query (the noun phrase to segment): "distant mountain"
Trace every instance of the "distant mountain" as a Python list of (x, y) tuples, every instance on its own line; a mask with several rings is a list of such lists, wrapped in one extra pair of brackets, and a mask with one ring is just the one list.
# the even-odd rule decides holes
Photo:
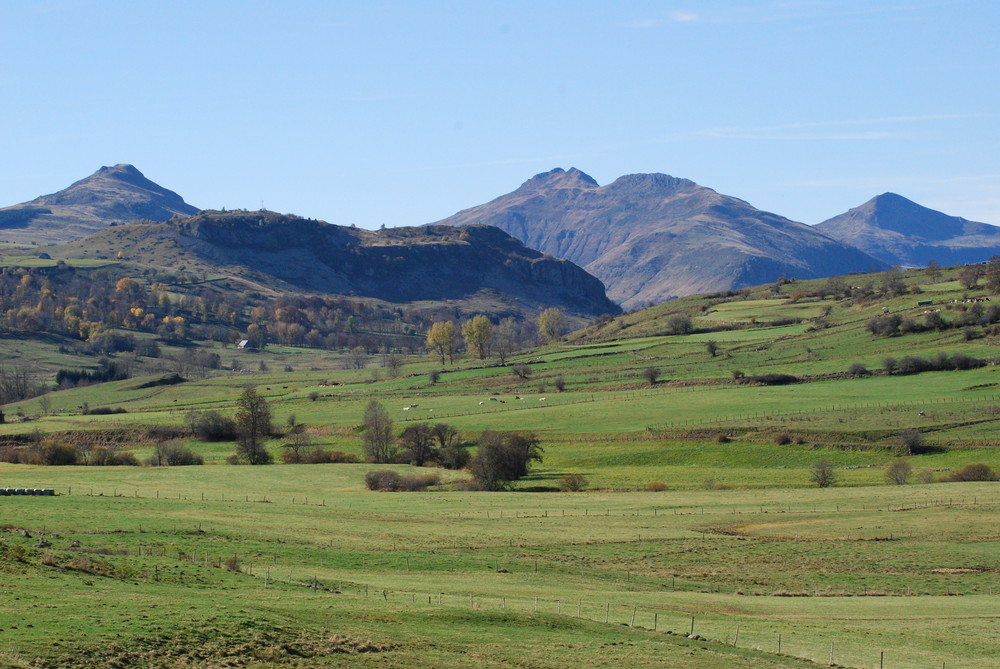
[(553, 305), (581, 317), (621, 311), (607, 297), (602, 283), (573, 263), (534, 251), (495, 227), (475, 226), (459, 229), (447, 226), (403, 227), (371, 231), (264, 211), (205, 212), (161, 223), (145, 222), (112, 227), (52, 250), (54, 258), (118, 258), (136, 265), (234, 277), (260, 291), (316, 293), (372, 298), (395, 303), (431, 303), (452, 305), (467, 313), (490, 313), (498, 315), (531, 315)]
[(176, 216), (188, 216), (197, 213), (198, 209), (188, 204), (176, 193), (160, 186), (148, 179), (132, 165), (119, 164), (112, 167), (103, 167), (90, 176), (74, 183), (66, 189), (20, 204), (0, 209), (0, 240), (14, 242), (62, 242), (83, 237), (103, 229), (114, 223), (122, 223), (142, 219), (162, 222)]
[(637, 174), (624, 176), (602, 187), (593, 178), (574, 168), (567, 171), (559, 169), (537, 175), (511, 193), (438, 222), (443, 225), (491, 224), (524, 241), (526, 245), (579, 264), (606, 283), (609, 297), (630, 308), (690, 294), (757, 285), (785, 276), (804, 279), (885, 268), (885, 264), (858, 250), (835, 241), (806, 225), (757, 209), (742, 200), (726, 196), (688, 180), (661, 174)]
[(912, 266), (924, 266), (932, 259), (942, 265), (970, 264), (984, 261), (995, 255), (1000, 255), (1000, 227), (948, 215), (922, 206), (894, 193), (884, 193), (847, 212), (818, 224), (816, 228), (833, 239), (854, 246), (891, 265)]

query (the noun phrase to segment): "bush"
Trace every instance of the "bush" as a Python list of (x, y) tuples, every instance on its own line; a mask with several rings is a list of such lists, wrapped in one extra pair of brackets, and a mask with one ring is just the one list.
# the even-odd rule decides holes
[(362, 460), (356, 455), (339, 451), (329, 451), (322, 448), (316, 448), (308, 452), (305, 456), (305, 461), (311, 464), (342, 463), (358, 463)]
[(787, 433), (783, 433), (774, 436), (774, 443), (777, 445), (787, 445), (792, 442), (792, 438)]
[(896, 460), (886, 469), (886, 479), (889, 483), (897, 485), (903, 485), (907, 484), (912, 473), (912, 467), (906, 460)]
[(434, 486), (438, 486), (441, 484), (440, 475), (436, 473), (428, 473), (426, 474), (413, 474), (401, 476), (398, 481), (396, 490), (412, 492), (425, 490), (429, 487)]
[(854, 363), (848, 368), (847, 372), (848, 376), (858, 378), (868, 376), (872, 373), (861, 363)]
[(553, 379), (553, 384), (557, 391), (562, 392), (565, 390), (566, 384), (565, 378), (561, 375)]
[(821, 488), (831, 487), (836, 483), (836, 472), (833, 464), (826, 460), (821, 460), (813, 466), (810, 475), (810, 480)]
[(950, 473), (945, 479), (946, 481), (955, 482), (995, 481), (1000, 480), (997, 473), (989, 466), (983, 463), (967, 464), (960, 469)]
[(89, 410), (88, 413), (90, 415), (110, 415), (121, 414), (128, 413), (126, 409), (120, 407), (116, 408), (106, 407), (96, 407)]
[(924, 451), (923, 439), (919, 430), (912, 428), (901, 431), (897, 444), (894, 450), (897, 455), (912, 455), (920, 453)]
[(372, 470), (365, 474), (365, 482), (367, 489), (375, 491), (394, 491), (398, 489), (400, 479), (400, 475), (396, 472), (391, 470)]
[(560, 490), (564, 492), (578, 492), (583, 490), (589, 483), (589, 482), (583, 474), (575, 473), (571, 473), (563, 477), (560, 482)]
[(719, 433), (716, 438), (717, 443), (731, 443), (731, 437), (724, 433)]
[(178, 466), (203, 465), (203, 458), (179, 441), (173, 440), (157, 444), (154, 449), (154, 455), (150, 460), (154, 462), (155, 466)]
[(752, 383), (757, 383), (763, 385), (784, 385), (797, 383), (801, 380), (797, 377), (789, 374), (775, 373), (759, 375), (748, 377), (748, 381)]
[(917, 479), (919, 483), (923, 484), (927, 484), (934, 483), (936, 479), (933, 471), (929, 470), (923, 470), (918, 474)]
[(539, 445), (537, 437), (532, 433), (507, 432), (503, 433), (487, 430), (481, 436), (477, 455), (470, 463), (470, 469), (479, 484), (486, 490), (502, 490), (512, 482), (526, 475), (533, 461), (542, 461), (542, 449)]
[(201, 441), (214, 442), (235, 440), (237, 433), (235, 421), (231, 418), (223, 416), (216, 410), (200, 412), (192, 411), (187, 414), (186, 419), (188, 426), (195, 437)]
[(660, 370), (655, 366), (649, 366), (644, 369), (642, 373), (642, 378), (644, 378), (651, 386), (656, 384), (660, 374)]
[(651, 492), (661, 492), (667, 490), (668, 486), (664, 483), (660, 481), (652, 481), (647, 483), (644, 490)]
[(56, 466), (71, 465), (77, 464), (77, 453), (75, 448), (71, 445), (59, 442), (47, 441), (43, 441), (39, 447), (41, 464)]

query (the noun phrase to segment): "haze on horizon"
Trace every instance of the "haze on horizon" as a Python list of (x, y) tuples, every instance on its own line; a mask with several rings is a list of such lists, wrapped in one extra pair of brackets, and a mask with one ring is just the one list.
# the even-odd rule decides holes
[(369, 228), (429, 223), (511, 191), (532, 175), (557, 167), (578, 167), (603, 185), (628, 172), (660, 172), (683, 177), (800, 222), (817, 223), (889, 190), (948, 214), (1000, 225), (1000, 188), (997, 72), (1000, 5), (986, 0), (889, 2), (860, 0), (639, 2), (617, 5), (595, 2), (500, 3), (192, 2), (119, 3), (106, 0), (24, 3), (0, 0), (0, 86), (4, 101), (0, 139), (6, 164), (0, 186), (0, 207), (62, 189), (104, 165), (130, 163), (198, 208), (265, 208)]

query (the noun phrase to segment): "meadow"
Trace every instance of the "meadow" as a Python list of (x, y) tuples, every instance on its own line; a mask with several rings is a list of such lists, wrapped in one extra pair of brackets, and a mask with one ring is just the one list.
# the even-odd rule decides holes
[[(819, 664), (858, 667), (993, 666), (1000, 640), (997, 622), (1000, 483), (945, 483), (950, 473), (972, 462), (999, 468), (1000, 379), (993, 363), (974, 369), (890, 375), (882, 369), (884, 358), (959, 353), (993, 361), (997, 341), (990, 328), (932, 330), (877, 337), (865, 325), (887, 311), (921, 319), (929, 295), (947, 319), (960, 317), (967, 292), (948, 275), (934, 279), (915, 269), (905, 279), (924, 293), (872, 300), (790, 294), (816, 284), (761, 288), (744, 295), (688, 298), (619, 317), (513, 357), (530, 371), (524, 378), (494, 361), (464, 358), (447, 367), (422, 356), (409, 356), (396, 376), (386, 368), (346, 369), (338, 353), (276, 347), (253, 353), (217, 348), (224, 361), (243, 358), (242, 372), (215, 372), (174, 385), (148, 385), (149, 376), (69, 389), (6, 406), (0, 439), (57, 439), (65, 433), (136, 433), (129, 449), (142, 461), (152, 453), (151, 427), (182, 427), (190, 410), (231, 413), (248, 384), (269, 400), (275, 425), (304, 424), (313, 444), (361, 455), (361, 415), (371, 398), (383, 402), (398, 430), (418, 422), (447, 422), (473, 443), (484, 429), (536, 432), (544, 459), (506, 492), (466, 492), (451, 485), (469, 474), (438, 469), (443, 483), (422, 493), (367, 491), (364, 475), (373, 468), (420, 472), (410, 465), (343, 464), (246, 466), (225, 464), (234, 444), (183, 439), (207, 464), (187, 467), (63, 467), (0, 463), (0, 487), (53, 487), (56, 497), (0, 496), (0, 666), (398, 666), (795, 667)], [(65, 366), (70, 360), (44, 340), (4, 337), (0, 347)], [(820, 490), (810, 482), (817, 461), (831, 462), (837, 484)], [(902, 460), (914, 470), (908, 485), (888, 485), (885, 470)], [(900, 436), (907, 429), (920, 433), (920, 453), (900, 455)], [(770, 386), (744, 379), (771, 373), (795, 375), (796, 383)], [(570, 472), (587, 477), (583, 492), (559, 492), (560, 482)], [(668, 319), (680, 313), (692, 319), (691, 332), (671, 333)], [(84, 406), (123, 409), (112, 415), (84, 414)], [(280, 463), (282, 437), (267, 444)], [(859, 363), (872, 374), (846, 374)]]

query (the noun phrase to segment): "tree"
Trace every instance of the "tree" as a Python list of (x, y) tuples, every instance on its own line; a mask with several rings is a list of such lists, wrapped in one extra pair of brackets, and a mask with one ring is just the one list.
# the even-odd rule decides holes
[(490, 357), (494, 329), (492, 324), (486, 316), (482, 315), (477, 315), (465, 322), (462, 328), (462, 333), (469, 351), (483, 360)]
[(706, 344), (706, 350), (710, 355), (712, 357), (716, 357), (718, 353), (718, 343), (714, 340), (709, 340)]
[(516, 321), (513, 318), (509, 317), (501, 320), (495, 329), (493, 335), (493, 351), (497, 356), (501, 364), (506, 364), (508, 357), (512, 354), (516, 347), (518, 334)]
[(312, 440), (310, 436), (306, 431), (306, 425), (302, 423), (295, 424), (292, 416), (286, 433), (286, 441), (281, 445), (284, 450), (283, 459), (286, 463), (300, 463), (305, 461), (312, 447)]
[(437, 441), (437, 447), (439, 460), (442, 466), (448, 469), (463, 469), (469, 461), (467, 446), (462, 440), (459, 431), (452, 426), (438, 422), (431, 428), (432, 433)]
[(682, 314), (675, 314), (668, 319), (668, 324), (673, 334), (686, 334), (691, 332), (693, 328), (692, 320), (689, 316)]
[(642, 373), (643, 378), (648, 382), (651, 386), (656, 384), (661, 371), (655, 366), (649, 366), (644, 369)]
[(423, 422), (405, 427), (400, 436), (400, 443), (404, 451), (404, 455), (407, 461), (416, 466), (422, 466), (437, 459), (437, 450), (435, 446), (435, 436), (431, 427)]
[(825, 488), (833, 486), (836, 480), (836, 474), (834, 466), (830, 461), (824, 459), (817, 462), (813, 467), (810, 474), (810, 481), (814, 483), (821, 488)]
[(347, 365), (349, 369), (354, 369), (358, 370), (366, 368), (368, 363), (368, 354), (363, 346), (356, 346), (349, 351), (347, 358)]
[(377, 463), (388, 463), (392, 461), (398, 452), (398, 448), (393, 438), (392, 431), (393, 423), (386, 410), (381, 403), (373, 399), (368, 404), (364, 413), (362, 428), (363, 432), (363, 450), (366, 457), (369, 461)]
[(967, 289), (974, 289), (978, 284), (979, 279), (981, 275), (981, 270), (978, 266), (972, 265), (963, 268), (959, 274), (959, 281), (961, 285)]
[(941, 272), (939, 263), (936, 260), (932, 259), (927, 263), (927, 275), (931, 280), (935, 282), (941, 278)]
[(986, 287), (987, 289), (994, 292), (1000, 290), (1000, 256), (994, 256), (989, 259), (985, 271)]
[(272, 457), (265, 447), (265, 442), (271, 432), (271, 414), (268, 402), (256, 392), (252, 386), (248, 385), (237, 401), (237, 411), (235, 417), (235, 421), (237, 433), (237, 457), (251, 465), (269, 464), (272, 462)]
[(903, 485), (907, 484), (912, 473), (912, 466), (906, 460), (895, 460), (887, 469), (886, 474), (886, 478), (889, 483), (897, 485)]
[(548, 342), (552, 342), (556, 341), (562, 336), (565, 325), (565, 317), (562, 311), (555, 307), (549, 307), (542, 312), (538, 318), (538, 325), (539, 331)]
[(449, 362), (453, 362), (453, 358), (456, 345), (456, 336), (453, 321), (445, 321), (433, 323), (426, 337), (426, 346), (428, 350), (437, 353), (440, 358), (441, 364), (445, 364), (445, 357), (447, 356)]
[(914, 428), (909, 428), (901, 432), (896, 449), (897, 454), (902, 455), (912, 455), (921, 453), (924, 450), (923, 439), (920, 431)]
[(486, 490), (502, 490), (508, 487), (510, 483), (526, 475), (533, 461), (542, 461), (542, 450), (535, 435), (530, 433), (485, 431), (481, 436), (477, 456), (470, 462), (470, 469), (474, 477), (481, 487)]
[(881, 286), (883, 291), (890, 296), (905, 294), (906, 290), (906, 284), (905, 284), (902, 271), (898, 265), (894, 265), (888, 270), (883, 273)]

